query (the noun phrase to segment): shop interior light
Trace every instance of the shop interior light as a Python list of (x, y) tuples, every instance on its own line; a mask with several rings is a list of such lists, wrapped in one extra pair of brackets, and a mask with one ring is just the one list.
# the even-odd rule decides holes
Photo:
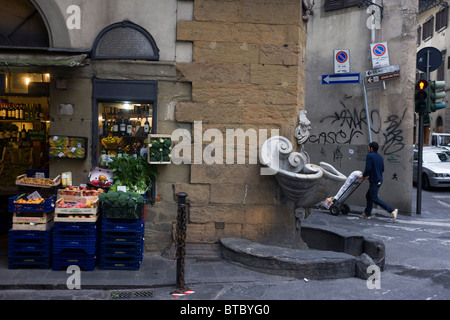
[(129, 110), (133, 109), (133, 107), (130, 103), (126, 102), (122, 104), (122, 108)]
[(25, 84), (28, 86), (31, 80), (29, 79), (31, 78), (26, 77), (25, 80)]

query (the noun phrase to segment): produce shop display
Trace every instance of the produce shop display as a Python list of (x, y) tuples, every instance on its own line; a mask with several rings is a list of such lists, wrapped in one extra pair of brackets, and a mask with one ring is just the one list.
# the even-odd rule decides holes
[(62, 158), (81, 159), (85, 159), (86, 157), (87, 138), (82, 137), (60, 136), (49, 136), (49, 156), (52, 158)]
[(142, 218), (145, 201), (141, 194), (135, 192), (129, 191), (111, 191), (111, 190), (107, 193), (101, 193), (98, 197), (102, 205), (103, 210), (102, 213), (105, 218), (132, 218), (130, 219)]
[(172, 142), (169, 136), (162, 135), (158, 135), (149, 135), (150, 139), (148, 147), (149, 147), (148, 157), (148, 161), (153, 164), (159, 164), (170, 163), (171, 158)]
[(140, 194), (145, 194), (152, 185), (152, 181), (156, 179), (157, 173), (156, 167), (148, 163), (144, 157), (137, 157), (137, 158), (124, 154), (123, 157), (115, 158), (108, 164), (113, 174), (112, 178), (114, 182), (110, 189), (117, 192), (117, 186), (125, 186), (127, 190), (136, 192)]
[(98, 188), (94, 189), (90, 189), (92, 188), (84, 185), (79, 185), (81, 186), (68, 186), (62, 189), (58, 189), (58, 198), (63, 195), (72, 196), (97, 196), (104, 191), (103, 190), (103, 189)]
[(77, 197), (73, 199), (69, 199), (61, 198), (57, 200), (55, 212), (55, 222), (96, 222), (98, 218), (97, 213), (98, 213), (99, 201), (98, 197)]
[(113, 177), (112, 179), (113, 174), (112, 170), (96, 167), (89, 173), (89, 185), (96, 188), (108, 188), (112, 186), (113, 182)]
[(59, 174), (55, 179), (47, 178), (40, 178), (28, 177), (24, 174), (19, 176), (16, 179), (16, 185), (21, 186), (26, 186), (44, 188), (48, 188), (58, 186), (61, 182), (61, 178)]

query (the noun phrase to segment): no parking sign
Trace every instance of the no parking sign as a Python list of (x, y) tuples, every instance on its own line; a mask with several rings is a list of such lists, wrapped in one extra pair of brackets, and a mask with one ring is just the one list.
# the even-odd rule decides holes
[(349, 50), (345, 49), (336, 49), (338, 50), (334, 50), (334, 73), (349, 73), (350, 71), (350, 54)]
[(379, 43), (374, 43), (370, 45), (373, 69), (382, 68), (380, 67), (385, 67), (390, 66), (388, 49), (387, 42), (383, 42)]

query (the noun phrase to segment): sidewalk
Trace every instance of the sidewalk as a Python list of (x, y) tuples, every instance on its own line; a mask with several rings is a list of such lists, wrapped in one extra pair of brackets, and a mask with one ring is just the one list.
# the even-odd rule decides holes
[[(409, 264), (422, 256), (424, 266), (416, 264), (415, 268), (432, 269), (434, 276), (445, 276), (447, 271), (443, 270), (439, 271), (436, 266), (440, 262), (438, 257), (424, 255), (420, 250), (431, 251), (428, 247), (414, 246), (415, 234), (407, 222), (419, 222), (424, 219), (429, 220), (429, 213), (418, 216), (399, 216), (399, 222), (392, 224), (390, 217), (381, 211), (375, 211), (376, 217), (371, 220), (362, 220), (354, 213), (348, 216), (335, 217), (323, 210), (314, 209), (312, 214), (308, 219), (308, 224), (331, 225), (344, 228), (353, 232), (376, 233), (386, 238), (389, 265), (382, 275), (383, 279), (382, 290), (367, 290), (366, 281), (355, 277), (330, 280), (299, 279), (266, 274), (250, 270), (244, 266), (224, 260), (205, 260), (189, 258), (185, 259), (185, 284), (196, 293), (183, 297), (175, 298), (170, 293), (176, 289), (176, 260), (167, 259), (157, 255), (145, 254), (140, 269), (135, 271), (115, 270), (107, 270), (81, 271), (80, 282), (81, 290), (69, 290), (67, 283), (72, 274), (50, 269), (8, 269), (7, 243), (0, 243), (0, 299), (51, 300), (55, 299), (64, 300), (93, 300), (136, 299), (169, 300), (173, 299), (192, 300), (219, 300), (223, 299), (252, 300), (343, 299), (385, 300), (390, 299), (421, 299), (449, 297), (449, 291), (438, 282), (434, 285), (430, 285), (430, 277), (411, 278)], [(437, 224), (448, 215), (441, 211), (435, 218)], [(430, 223), (431, 231), (441, 227), (444, 232), (448, 229), (446, 221), (444, 228)], [(422, 226), (415, 231), (422, 238)], [(438, 244), (436, 250), (441, 250), (446, 246)], [(446, 254), (441, 251), (441, 259), (446, 259)], [(388, 240), (395, 233), (395, 240)], [(436, 236), (441, 237), (440, 229)]]

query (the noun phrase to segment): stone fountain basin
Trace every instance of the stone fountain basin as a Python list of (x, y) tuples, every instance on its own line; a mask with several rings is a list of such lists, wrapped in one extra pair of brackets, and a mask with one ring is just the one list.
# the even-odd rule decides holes
[(221, 253), (223, 258), (239, 263), (253, 270), (264, 273), (302, 279), (333, 279), (355, 277), (366, 279), (373, 273), (367, 273), (368, 266), (375, 264), (383, 270), (384, 266), (385, 248), (384, 243), (377, 239), (366, 238), (360, 235), (328, 227), (302, 225), (302, 238), (310, 249), (302, 250), (257, 243), (243, 238), (220, 238)]

